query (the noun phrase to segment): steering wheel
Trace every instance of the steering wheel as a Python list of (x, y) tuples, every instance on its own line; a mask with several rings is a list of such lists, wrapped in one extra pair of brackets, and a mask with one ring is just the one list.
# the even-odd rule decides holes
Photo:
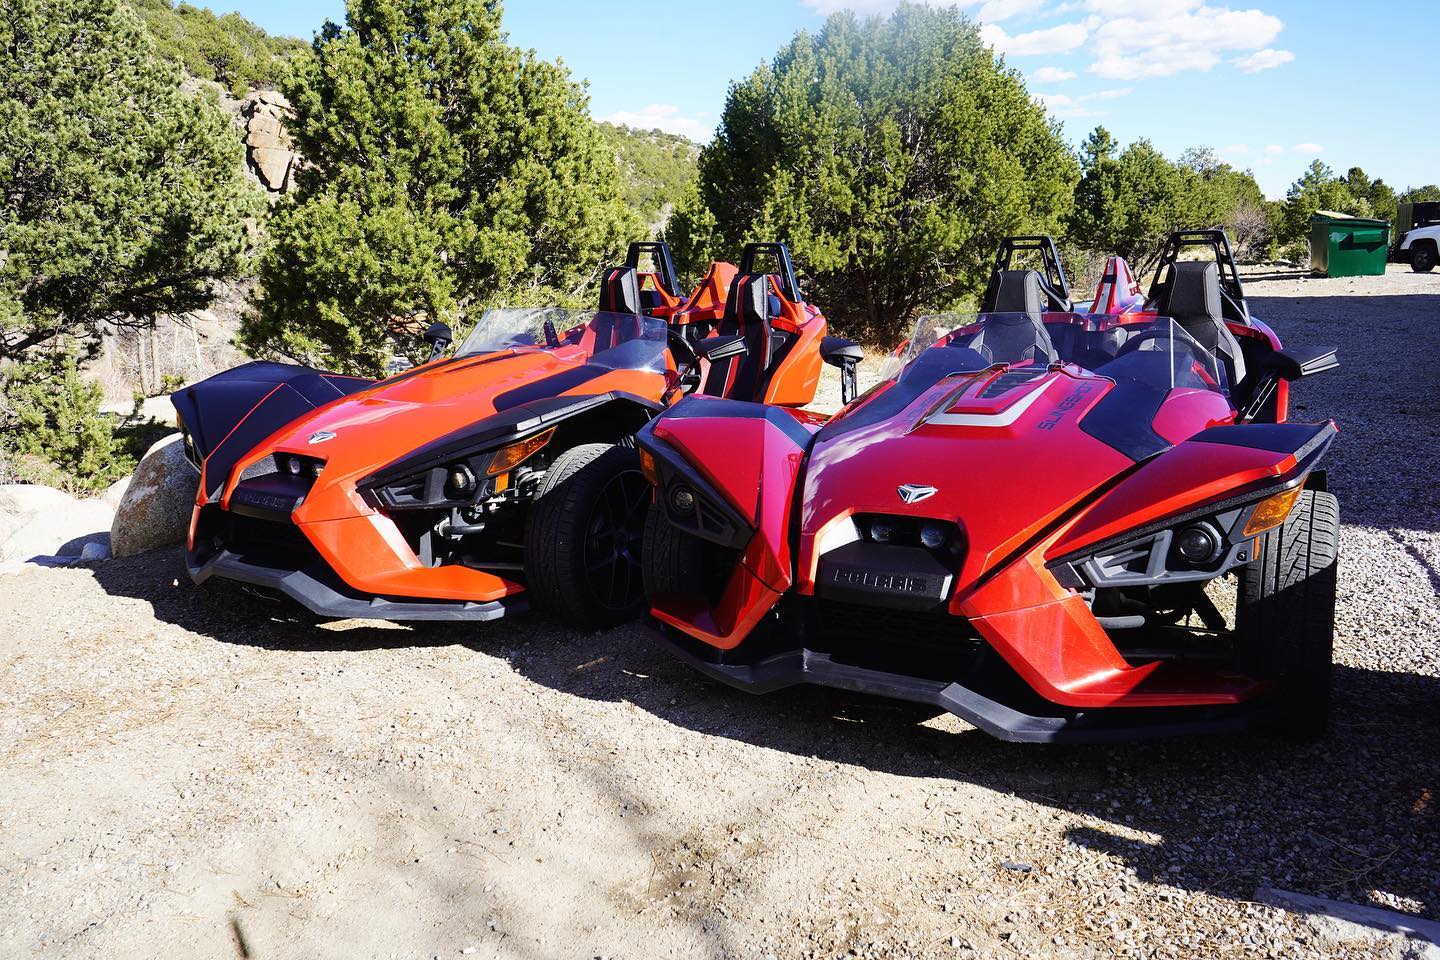
[(691, 390), (699, 386), (699, 356), (693, 345), (683, 334), (667, 324), (667, 345), (675, 359), (681, 386), (689, 385)]

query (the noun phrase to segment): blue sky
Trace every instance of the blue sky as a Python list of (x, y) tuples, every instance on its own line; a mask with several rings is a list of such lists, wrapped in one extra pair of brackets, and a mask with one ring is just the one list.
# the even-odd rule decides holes
[[(1253, 170), (1267, 194), (1277, 198), (1317, 156), (1341, 172), (1354, 164), (1398, 187), (1440, 182), (1440, 107), (1435, 100), (1434, 37), (1440, 18), (1433, 0), (1238, 0), (970, 0), (957, 5), (984, 24), (986, 35), (1077, 142), (1099, 122), (1124, 142), (1146, 136), (1171, 157), (1190, 146), (1208, 144), (1234, 165)], [(892, 10), (896, 0), (678, 0), (636, 6), (568, 0), (510, 0), (504, 19), (513, 43), (565, 61), (577, 78), (588, 80), (593, 115), (641, 126), (657, 126), (706, 141), (717, 122), (729, 84), (772, 56), (798, 29), (818, 30), (827, 14), (843, 7), (870, 14)], [(235, 9), (268, 30), (309, 38), (325, 19), (343, 17), (343, 0), (217, 0), (215, 10)]]

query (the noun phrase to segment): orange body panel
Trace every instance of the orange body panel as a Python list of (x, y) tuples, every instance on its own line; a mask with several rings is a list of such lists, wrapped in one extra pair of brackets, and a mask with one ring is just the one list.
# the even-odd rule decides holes
[[(277, 452), (322, 458), (325, 472), (291, 517), (344, 582), (356, 590), (373, 595), (487, 601), (520, 592), (524, 586), (508, 578), (458, 565), (424, 567), (388, 517), (374, 509), (357, 491), (356, 483), (424, 442), (461, 429), (494, 414), (505, 393), (579, 369), (588, 354), (576, 347), (552, 351), (511, 351), (438, 363), (418, 368), (331, 403), (273, 433), (236, 464), (224, 486), (220, 501), (225, 510), (245, 468)], [(616, 390), (656, 402), (674, 382), (674, 374), (609, 369), (554, 396), (587, 396)], [(321, 430), (336, 435), (318, 446), (308, 441)], [(197, 500), (197, 510), (206, 503), (202, 494)]]

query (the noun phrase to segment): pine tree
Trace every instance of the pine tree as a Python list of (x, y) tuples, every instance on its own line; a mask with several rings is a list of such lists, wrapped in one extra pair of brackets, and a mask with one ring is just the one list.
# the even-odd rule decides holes
[(1052, 230), (1070, 204), (1076, 165), (1055, 127), (1012, 71), (982, 42), (977, 25), (953, 10), (903, 2), (891, 17), (860, 19), (848, 12), (832, 15), (818, 34), (800, 33), (768, 64), (731, 88), (717, 136), (700, 157), (699, 204), (681, 204), (670, 232), (686, 241), (688, 256), (735, 252), (745, 240), (786, 240), (807, 275), (810, 296), (823, 305), (838, 331), (888, 343), (900, 338), (917, 311), (958, 306), (978, 293), (1002, 236)]
[(179, 68), (159, 58), (135, 15), (116, 0), (7, 0), (0, 8), (0, 291), (0, 360), (16, 360), (61, 338), (95, 351), (105, 328), (115, 324), (149, 324), (157, 316), (194, 310), (209, 302), (214, 281), (238, 274), (252, 245), (246, 221), (260, 211), (259, 193), (244, 180), (242, 144), (217, 103), (181, 92)]
[(294, 201), (281, 206), (271, 224), (271, 244), (259, 271), (264, 294), (241, 332), (251, 351), (278, 354), (354, 372), (378, 372), (394, 347), (415, 350), (419, 331), (436, 318), (459, 326), (473, 309), (511, 298), (573, 302), (598, 275), (598, 267), (645, 228), (620, 202), (616, 162), (587, 113), (587, 98), (562, 67), (510, 46), (501, 28), (501, 4), (484, 0), (348, 0), (346, 25), (327, 24), (316, 40), (313, 54), (287, 90), (295, 110), (292, 132), (305, 162)]

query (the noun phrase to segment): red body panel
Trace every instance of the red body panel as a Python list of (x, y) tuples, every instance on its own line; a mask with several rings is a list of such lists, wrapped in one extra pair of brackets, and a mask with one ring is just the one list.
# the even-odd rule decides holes
[[(1125, 661), (1080, 594), (1060, 584), (1046, 560), (1293, 469), (1294, 457), (1243, 447), (1187, 440), (1205, 429), (1233, 421), (1235, 412), (1222, 394), (1193, 389), (1172, 389), (1151, 422), (1152, 429), (1175, 447), (1140, 465), (1079, 427), (1082, 419), (1114, 388), (1111, 381), (1065, 367), (999, 393), (994, 370), (944, 379), (919, 394), (901, 412), (846, 431), (842, 426), (897, 385), (884, 386), (847, 410), (813, 445), (803, 472), (793, 590), (813, 596), (820, 555), (832, 530), (852, 529), (851, 515), (869, 513), (950, 520), (962, 529), (966, 546), (948, 603), (949, 612), (965, 619), (1042, 697), (1069, 707), (1153, 707), (1236, 703), (1259, 694), (1266, 684), (1231, 673), (1155, 662), (1133, 667)], [(783, 573), (790, 478), (800, 467), (798, 455), (760, 422), (689, 417), (656, 421), (655, 430), (744, 514), (756, 517), (756, 535), (714, 610), (691, 598), (654, 598), (657, 618), (712, 646), (728, 650), (742, 642), (789, 585)], [(931, 485), (937, 492), (916, 504), (903, 503), (895, 491), (899, 483)]]
[[(878, 513), (956, 520), (964, 534), (968, 549), (956, 576), (957, 588), (968, 586), (1092, 490), (1130, 465), (1126, 457), (1073, 426), (1112, 386), (1107, 380), (1054, 372), (993, 397), (979, 398), (995, 374), (938, 384), (896, 417), (815, 445), (806, 477), (801, 523), (801, 592), (812, 593), (821, 533), (836, 518), (858, 513)], [(895, 494), (898, 482), (935, 485), (938, 493), (926, 500), (907, 506)], [(957, 390), (942, 409), (925, 418), (934, 405)]]
[(773, 327), (795, 334), (798, 339), (779, 362), (769, 380), (763, 399), (765, 403), (788, 406), (802, 406), (811, 402), (814, 398), (823, 367), (818, 346), (827, 333), (827, 322), (818, 309), (808, 304), (786, 300), (775, 282), (774, 287), (781, 304), (781, 316), (772, 320)]

